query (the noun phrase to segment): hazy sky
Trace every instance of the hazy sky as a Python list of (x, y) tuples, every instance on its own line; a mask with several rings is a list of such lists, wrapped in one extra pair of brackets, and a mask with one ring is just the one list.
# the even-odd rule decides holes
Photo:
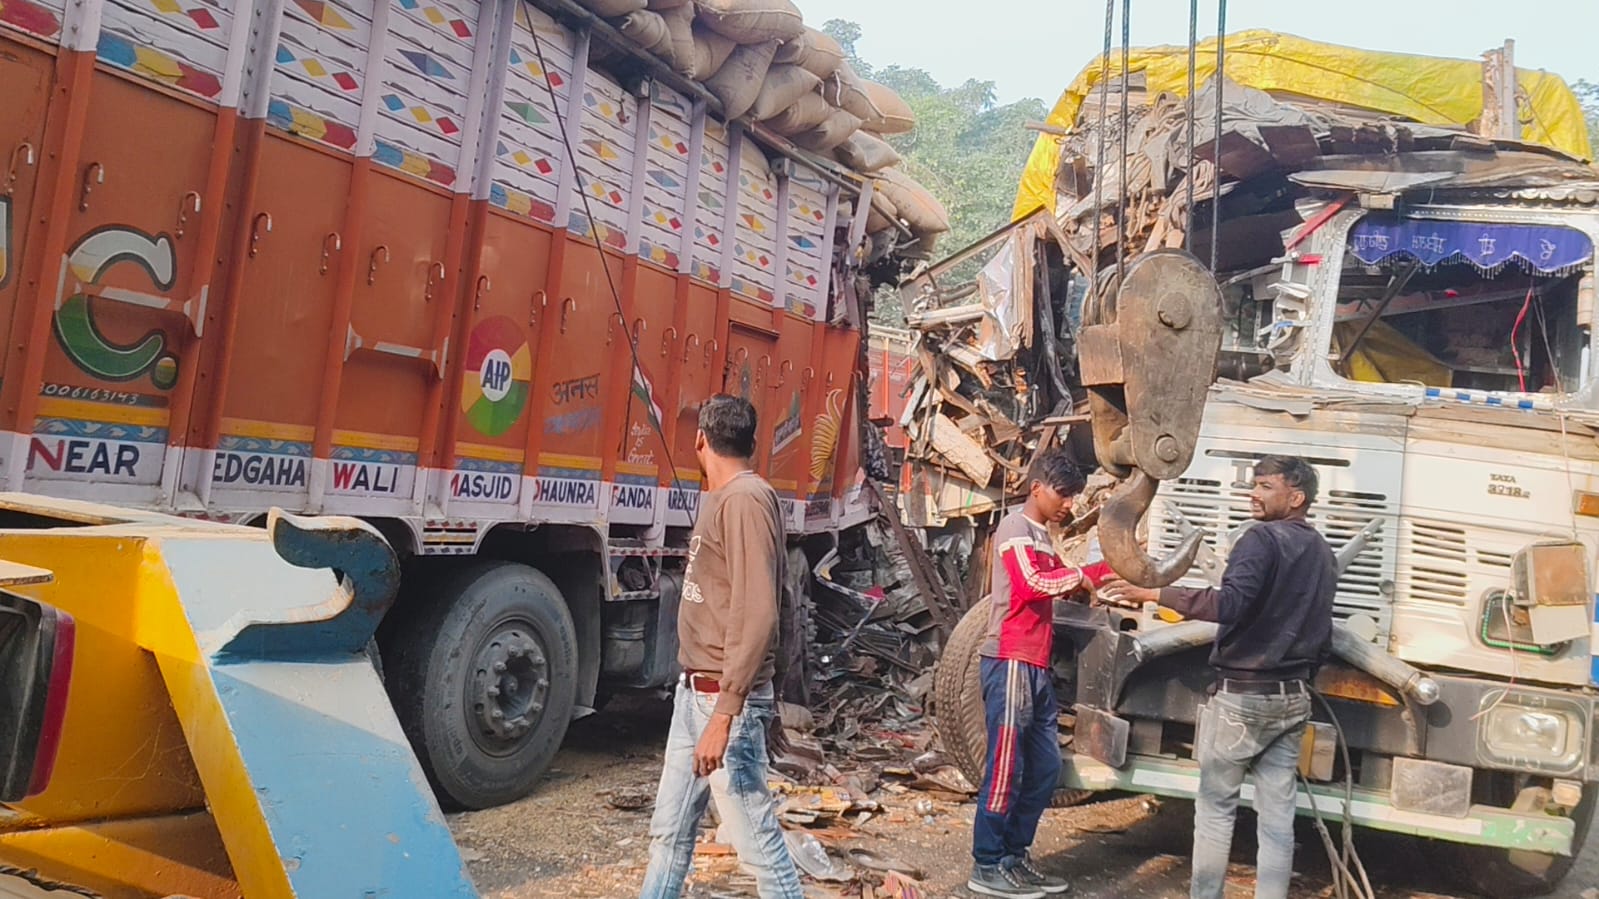
[[(864, 29), (858, 52), (872, 64), (923, 68), (946, 86), (971, 78), (995, 81), (1001, 102), (1037, 95), (1050, 104), (1103, 46), (1103, 0), (795, 0), (809, 23), (818, 27), (832, 17), (854, 21)], [(1516, 40), (1515, 57), (1518, 67), (1551, 70), (1570, 82), (1583, 78), (1599, 82), (1599, 0), (1232, 0), (1228, 4), (1227, 32), (1259, 28), (1290, 33), (1316, 40), (1371, 49), (1473, 59), (1508, 38)], [(1140, 0), (1131, 3), (1132, 46), (1187, 43), (1188, 0)], [(1199, 0), (1201, 37), (1216, 32), (1216, 0)], [(1116, 23), (1114, 39), (1119, 47), (1121, 25)]]

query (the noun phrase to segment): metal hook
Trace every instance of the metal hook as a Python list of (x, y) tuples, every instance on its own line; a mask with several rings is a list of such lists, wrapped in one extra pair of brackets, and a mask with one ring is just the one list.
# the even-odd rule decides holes
[(643, 318), (639, 318), (634, 321), (632, 332), (632, 338), (634, 345), (638, 344), (642, 336), (647, 330), (647, 323)]
[(386, 244), (380, 244), (375, 247), (371, 253), (369, 259), (369, 268), (367, 282), (369, 286), (375, 285), (378, 267), (378, 255), (382, 254), (382, 261), (386, 264), (391, 262), (391, 254), (389, 249)]
[(175, 238), (182, 238), (185, 231), (192, 197), (193, 212), (197, 214), (201, 211), (201, 195), (195, 191), (188, 191), (181, 200), (178, 215), (177, 226), (174, 234)]
[(1191, 568), (1202, 541), (1203, 532), (1196, 528), (1182, 537), (1173, 554), (1164, 559), (1152, 558), (1137, 541), (1137, 528), (1156, 494), (1158, 482), (1140, 469), (1135, 469), (1129, 480), (1106, 501), (1100, 512), (1099, 535), (1104, 558), (1118, 575), (1134, 585), (1149, 588), (1163, 587), (1177, 581)]
[(529, 327), (536, 326), (538, 319), (538, 314), (539, 310), (546, 308), (548, 300), (547, 293), (544, 289), (539, 289), (534, 291), (530, 298)]
[(474, 310), (480, 309), (483, 295), (492, 289), (492, 283), (489, 275), (480, 275), (476, 283), (476, 287), (474, 297)]
[(668, 326), (663, 332), (661, 347), (661, 356), (664, 358), (669, 355), (671, 342), (677, 338), (677, 329), (673, 326)]
[(607, 323), (607, 332), (606, 345), (614, 344), (616, 324), (621, 323), (625, 328), (626, 324), (625, 316), (620, 312), (613, 312), (608, 316)]
[(831, 388), (835, 381), (835, 372), (830, 371), (826, 374), (825, 383), (826, 387)]
[(815, 367), (807, 366), (802, 371), (802, 377), (805, 382), (808, 383), (814, 380), (816, 375)]
[(7, 177), (0, 195), (10, 195), (14, 184), (20, 178), (19, 170), (24, 165), (32, 167), (35, 163), (35, 150), (31, 143), (24, 141), (16, 146), (12, 151), (8, 173)]
[(747, 360), (749, 355), (747, 347), (739, 347), (734, 352), (731, 359), (731, 364), (737, 365)]
[(442, 285), (446, 279), (447, 271), (443, 262), (434, 262), (429, 265), (424, 291), (424, 302), (430, 302), (433, 297), (434, 280), (433, 273), (438, 272), (437, 283)]
[(326, 235), (322, 244), (322, 249), (319, 273), (323, 275), (327, 274), (330, 268), (330, 260), (331, 254), (342, 250), (342, 238), (336, 230)]
[(687, 364), (691, 349), (699, 347), (701, 343), (699, 336), (691, 332), (684, 340), (684, 347), (682, 361)]
[(763, 373), (770, 370), (771, 362), (771, 358), (769, 354), (763, 354), (757, 362), (755, 367), (754, 378), (754, 383), (759, 384), (763, 382)]
[(575, 298), (568, 297), (562, 300), (562, 307), (560, 325), (560, 333), (567, 333), (567, 316), (569, 312), (575, 312), (577, 308), (577, 304)]
[(772, 386), (775, 388), (786, 385), (786, 375), (793, 370), (793, 364), (791, 360), (784, 359), (780, 362), (777, 381)]
[(250, 243), (248, 254), (250, 258), (255, 258), (258, 253), (258, 246), (263, 232), (262, 225), (264, 221), (264, 233), (271, 233), (273, 228), (273, 222), (271, 214), (267, 212), (261, 212), (253, 219)]
[(704, 365), (708, 367), (713, 357), (718, 350), (720, 344), (714, 337), (705, 344)]
[(105, 177), (105, 168), (99, 161), (92, 162), (85, 168), (81, 186), (81, 191), (79, 208), (81, 213), (88, 210), (90, 193), (95, 185), (104, 183)]

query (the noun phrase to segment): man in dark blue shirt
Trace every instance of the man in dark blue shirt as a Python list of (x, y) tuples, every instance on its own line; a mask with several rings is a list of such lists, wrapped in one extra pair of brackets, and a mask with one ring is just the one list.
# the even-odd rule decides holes
[(1192, 899), (1222, 899), (1239, 793), (1246, 773), (1253, 772), (1258, 826), (1256, 899), (1281, 899), (1287, 895), (1292, 866), (1297, 772), (1301, 741), (1310, 713), (1309, 683), (1330, 648), (1333, 601), (1337, 577), (1335, 556), (1323, 537), (1305, 519), (1318, 487), (1314, 469), (1300, 457), (1266, 456), (1255, 467), (1250, 511), (1257, 522), (1233, 545), (1220, 588), (1146, 590), (1118, 581), (1107, 585), (1103, 594), (1113, 602), (1141, 604), (1153, 600), (1188, 617), (1221, 624), (1210, 660), (1218, 675), (1213, 696), (1201, 711), (1195, 740), (1201, 778), (1195, 818)]

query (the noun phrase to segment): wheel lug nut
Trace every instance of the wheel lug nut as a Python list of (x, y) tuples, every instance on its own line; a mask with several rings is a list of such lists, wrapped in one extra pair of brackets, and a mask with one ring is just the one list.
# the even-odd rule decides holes
[(486, 691), (488, 696), (492, 698), (497, 697), (501, 694), (501, 689), (497, 686), (489, 686)]
[(503, 673), (508, 669), (504, 661), (495, 661), (492, 666), (492, 670), (497, 674)]
[(520, 646), (513, 645), (509, 648), (508, 653), (511, 658), (522, 658), (525, 654), (525, 650)]
[(493, 709), (491, 712), (491, 718), (496, 721), (500, 721), (504, 718), (504, 714), (502, 710), (498, 709)]

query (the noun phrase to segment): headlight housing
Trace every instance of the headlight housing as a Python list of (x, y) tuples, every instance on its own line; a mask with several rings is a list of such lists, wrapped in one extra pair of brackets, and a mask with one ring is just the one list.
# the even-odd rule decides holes
[(1486, 696), (1480, 712), (1478, 734), (1479, 753), (1484, 761), (1495, 766), (1552, 773), (1568, 773), (1579, 769), (1584, 765), (1587, 736), (1583, 711), (1578, 704), (1556, 697), (1549, 697), (1512, 691), (1503, 697), (1497, 689)]

